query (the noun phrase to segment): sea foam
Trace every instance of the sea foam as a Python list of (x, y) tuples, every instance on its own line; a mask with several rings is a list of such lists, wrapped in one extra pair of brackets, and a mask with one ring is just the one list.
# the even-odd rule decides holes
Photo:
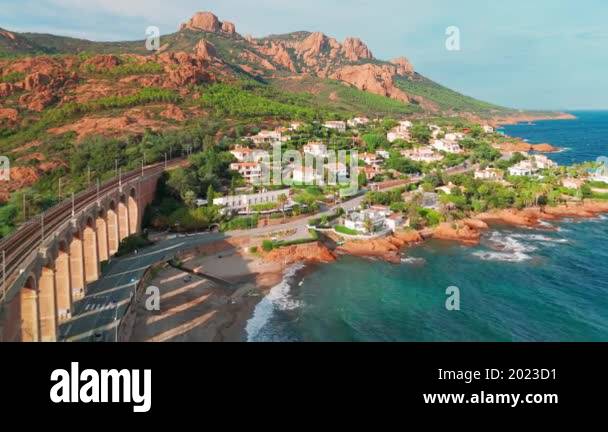
[(291, 284), (296, 273), (306, 266), (304, 264), (298, 263), (287, 268), (284, 273), (282, 281), (271, 289), (268, 294), (256, 305), (253, 315), (247, 322), (246, 326), (247, 340), (249, 342), (265, 340), (263, 333), (263, 329), (270, 320), (276, 311), (284, 311), (296, 309), (302, 306), (301, 302), (292, 299), (290, 295)]
[(532, 259), (532, 256), (528, 254), (537, 250), (537, 247), (518, 241), (517, 234), (503, 233), (495, 231), (485, 241), (487, 247), (492, 250), (478, 251), (473, 253), (473, 255), (483, 260), (490, 261), (520, 262)]
[(512, 237), (526, 241), (542, 242), (553, 243), (568, 243), (569, 240), (561, 238), (552, 237), (540, 234), (513, 234)]
[(405, 257), (401, 259), (401, 263), (412, 265), (423, 265), (427, 262), (424, 258), (412, 257)]

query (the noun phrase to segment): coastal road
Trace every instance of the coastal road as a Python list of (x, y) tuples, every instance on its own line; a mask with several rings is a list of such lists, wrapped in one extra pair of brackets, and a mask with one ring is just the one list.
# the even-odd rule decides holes
[(153, 246), (143, 249), (139, 253), (116, 259), (112, 259), (104, 270), (102, 278), (88, 285), (86, 296), (74, 304), (74, 317), (60, 326), (58, 341), (115, 341), (118, 324), (126, 311), (136, 287), (148, 268), (156, 263), (169, 260), (178, 252), (188, 250), (201, 245), (214, 242), (226, 238), (226, 234), (218, 233), (203, 233), (192, 235), (178, 235), (159, 242)]

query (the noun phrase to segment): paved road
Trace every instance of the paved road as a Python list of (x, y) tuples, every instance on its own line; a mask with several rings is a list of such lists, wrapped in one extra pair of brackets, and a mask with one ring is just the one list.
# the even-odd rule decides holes
[[(135, 288), (149, 266), (169, 259), (179, 252), (188, 250), (200, 245), (231, 237), (248, 236), (261, 236), (280, 231), (296, 230), (288, 239), (303, 238), (309, 235), (307, 228), (310, 220), (332, 214), (338, 206), (350, 211), (360, 206), (364, 198), (364, 193), (350, 200), (330, 207), (314, 215), (284, 224), (224, 233), (207, 233), (192, 235), (183, 235), (161, 241), (151, 247), (141, 250), (138, 254), (112, 260), (104, 270), (102, 278), (88, 286), (86, 297), (76, 303), (74, 307), (74, 318), (60, 326), (58, 340), (63, 341), (115, 341), (118, 323), (127, 309)], [(448, 172), (454, 174), (474, 169), (474, 167), (466, 168), (457, 167)], [(382, 190), (385, 191), (405, 186), (403, 184)], [(417, 178), (412, 180), (407, 184), (421, 181)]]

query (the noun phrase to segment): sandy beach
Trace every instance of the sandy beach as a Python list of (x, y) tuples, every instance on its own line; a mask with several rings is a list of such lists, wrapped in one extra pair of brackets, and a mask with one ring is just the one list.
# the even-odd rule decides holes
[[(159, 287), (161, 295), (160, 311), (148, 311), (143, 304), (138, 304), (130, 340), (144, 342), (245, 341), (247, 337), (245, 328), (259, 302), (271, 289), (282, 281), (286, 270), (295, 263), (332, 262), (336, 258), (329, 250), (320, 244), (314, 243), (287, 247), (267, 253), (261, 252), (261, 239), (241, 237), (215, 242), (189, 251), (180, 255), (181, 264), (179, 269), (168, 264), (158, 270), (146, 285)], [(254, 245), (260, 252), (251, 252)], [(211, 280), (201, 274), (211, 276)]]

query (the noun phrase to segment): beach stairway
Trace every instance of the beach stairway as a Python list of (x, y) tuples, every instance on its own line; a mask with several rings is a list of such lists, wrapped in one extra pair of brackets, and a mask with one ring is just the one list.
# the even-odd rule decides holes
[(222, 278), (197, 270), (190, 269), (186, 267), (174, 263), (170, 263), (171, 266), (179, 270), (192, 275), (202, 278), (207, 279), (219, 286), (230, 289), (234, 290), (238, 287), (235, 284)]

